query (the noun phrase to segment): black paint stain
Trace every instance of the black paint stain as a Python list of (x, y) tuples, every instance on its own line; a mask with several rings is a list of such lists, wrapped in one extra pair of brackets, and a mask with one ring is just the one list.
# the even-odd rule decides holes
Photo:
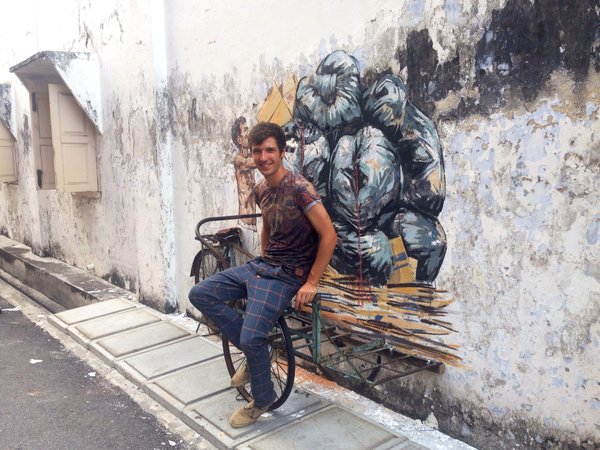
[(188, 110), (188, 126), (192, 134), (196, 134), (199, 127), (199, 120), (197, 108), (197, 98), (192, 98), (190, 106)]
[(28, 154), (30, 150), (31, 140), (31, 133), (28, 116), (25, 113), (23, 116), (23, 126), (20, 134), (21, 136), (21, 140), (23, 144), (23, 150), (25, 154)]
[(135, 278), (124, 275), (118, 272), (117, 268), (112, 268), (109, 273), (101, 277), (110, 283), (128, 291), (135, 293), (135, 289), (137, 282)]
[(568, 71), (575, 81), (583, 81), (586, 77), (591, 63), (595, 66), (596, 72), (600, 70), (598, 51), (594, 47), (594, 43), (600, 39), (599, 15), (597, 9), (600, 5), (599, 0), (581, 0), (575, 1), (553, 0), (538, 0), (533, 3), (525, 0), (509, 0), (502, 10), (493, 11), (491, 22), (476, 47), (475, 66), (475, 84), (479, 87), (481, 108), (487, 112), (504, 103), (503, 87), (508, 86), (515, 87), (514, 91), (527, 101), (535, 99), (554, 70), (561, 69)]
[(564, 70), (577, 82), (584, 81), (590, 69), (600, 72), (600, 0), (567, 1), (563, 0), (508, 0), (504, 8), (493, 11), (490, 23), (475, 46), (475, 60), (462, 62), (474, 67), (461, 67), (460, 54), (445, 63), (440, 63), (427, 29), (412, 32), (407, 36), (406, 47), (398, 49), (395, 56), (401, 67), (406, 67), (408, 74), (406, 84), (410, 99), (430, 117), (434, 114), (436, 101), (443, 99), (450, 91), (459, 91), (462, 87), (460, 72), (473, 71), (473, 85), (479, 89), (479, 97), (462, 97), (455, 110), (442, 114), (444, 118), (460, 118), (472, 113), (488, 113), (505, 104), (508, 96), (516, 96), (527, 101), (535, 99), (544, 88), (554, 70)]
[(177, 308), (176, 306), (164, 301), (164, 298), (157, 298), (156, 296), (142, 292), (140, 291), (139, 298), (140, 303), (162, 312), (166, 314), (171, 314), (177, 312)]
[(442, 99), (451, 91), (460, 89), (460, 62), (458, 52), (454, 58), (444, 63), (440, 63), (427, 29), (412, 32), (407, 36), (406, 51), (399, 51), (396, 55), (401, 65), (406, 66), (408, 71), (407, 87), (411, 101), (419, 107), (426, 115), (431, 116), (435, 109), (435, 101)]

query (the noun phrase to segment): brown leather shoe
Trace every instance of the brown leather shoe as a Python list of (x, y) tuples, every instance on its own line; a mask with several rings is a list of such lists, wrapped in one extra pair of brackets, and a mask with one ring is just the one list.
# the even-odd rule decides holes
[[(230, 386), (236, 388), (241, 387), (250, 382), (250, 376), (248, 368), (247, 361), (244, 362), (238, 369), (231, 379)], [(277, 359), (278, 355), (278, 351), (275, 349), (271, 351), (270, 358), (270, 362), (273, 363)]]
[(250, 376), (247, 363), (245, 360), (242, 365), (238, 369), (231, 379), (230, 386), (236, 388), (241, 387), (250, 382)]
[(266, 412), (270, 406), (270, 405), (263, 408), (258, 408), (254, 406), (254, 399), (251, 402), (239, 408), (234, 412), (230, 418), (229, 422), (232, 427), (237, 428), (245, 427), (250, 425), (256, 422), (260, 416)]

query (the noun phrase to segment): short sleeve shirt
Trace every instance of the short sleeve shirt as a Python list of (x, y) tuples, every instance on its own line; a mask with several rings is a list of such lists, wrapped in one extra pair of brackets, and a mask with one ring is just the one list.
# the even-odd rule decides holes
[(302, 176), (288, 170), (277, 187), (269, 187), (265, 179), (258, 183), (254, 189), (256, 201), (262, 212), (263, 220), (267, 222), (271, 231), (270, 237), (265, 247), (263, 258), (267, 263), (283, 266), (292, 269), (300, 268), (305, 272), (309, 271), (315, 259), (318, 247), (319, 237), (306, 215), (306, 212), (321, 200), (316, 188)]

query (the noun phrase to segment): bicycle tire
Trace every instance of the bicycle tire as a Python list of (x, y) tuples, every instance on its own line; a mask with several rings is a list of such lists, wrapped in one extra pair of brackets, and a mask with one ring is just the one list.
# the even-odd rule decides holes
[[(269, 410), (274, 410), (280, 407), (287, 399), (292, 391), (295, 375), (295, 360), (292, 341), (288, 327), (284, 317), (280, 317), (277, 322), (273, 330), (269, 335), (269, 342), (273, 350), (279, 352), (279, 355), (271, 365), (271, 376), (274, 386), (276, 396), (276, 400), (269, 408)], [(229, 375), (232, 377), (240, 366), (245, 363), (245, 355), (241, 351), (231, 344), (225, 336), (222, 336), (222, 341), (224, 357)], [(237, 387), (238, 392), (249, 402), (253, 399), (252, 394), (245, 388), (247, 386)]]
[[(200, 262), (195, 269), (194, 278), (196, 284), (201, 280), (205, 279), (223, 270), (223, 266), (217, 257), (208, 249), (203, 249), (200, 253)], [(201, 324), (204, 323), (208, 327), (211, 334), (219, 334), (220, 330), (210, 320), (203, 316), (198, 323), (198, 327), (196, 329), (196, 333), (198, 333)]]
[(208, 249), (203, 249), (201, 252), (200, 262), (197, 267), (197, 269), (194, 274), (195, 283), (197, 283), (201, 280), (209, 277), (220, 271), (224, 270), (223, 266), (220, 260)]

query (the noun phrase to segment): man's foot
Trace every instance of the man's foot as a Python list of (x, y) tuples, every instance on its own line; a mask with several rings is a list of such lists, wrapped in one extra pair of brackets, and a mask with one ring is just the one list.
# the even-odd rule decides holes
[[(230, 386), (236, 388), (241, 387), (250, 382), (250, 376), (247, 363), (245, 360), (244, 362), (238, 369), (231, 379)], [(278, 354), (278, 350), (272, 350), (270, 354), (270, 362), (273, 363), (277, 358)]]
[(245, 360), (242, 365), (238, 369), (231, 379), (230, 386), (236, 388), (241, 387), (250, 382), (250, 376), (247, 363)]
[(256, 422), (260, 416), (266, 412), (270, 406), (269, 404), (263, 408), (259, 408), (254, 406), (254, 399), (251, 402), (237, 409), (230, 418), (229, 422), (232, 427), (237, 428), (245, 427), (250, 425)]

